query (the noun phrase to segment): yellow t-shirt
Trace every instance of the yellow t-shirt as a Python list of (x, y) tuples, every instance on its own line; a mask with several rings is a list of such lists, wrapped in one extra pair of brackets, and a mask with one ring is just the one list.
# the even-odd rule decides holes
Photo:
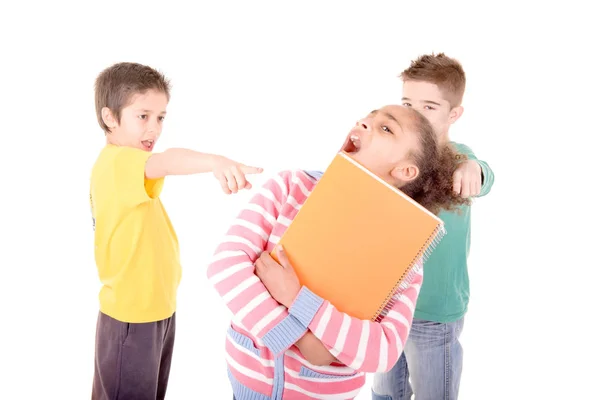
[(90, 196), (95, 229), (95, 258), (102, 287), (99, 294), (100, 311), (120, 321), (134, 323), (157, 321), (171, 317), (175, 311), (177, 290), (181, 277), (181, 270), (178, 239), (167, 214), (159, 198), (165, 179), (149, 180), (145, 178), (145, 163), (152, 154), (135, 148), (107, 145), (100, 154), (92, 170)]

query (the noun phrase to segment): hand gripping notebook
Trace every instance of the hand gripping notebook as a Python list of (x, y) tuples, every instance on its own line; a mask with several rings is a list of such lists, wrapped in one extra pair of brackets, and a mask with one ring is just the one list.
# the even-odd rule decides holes
[[(394, 293), (409, 286), (419, 259), (426, 259), (445, 233), (442, 221), (399, 190), (386, 183), (341, 151), (335, 157), (280, 240), (302, 284), (319, 296), (329, 301), (340, 311), (360, 319), (376, 321), (380, 320), (392, 305)], [(276, 253), (272, 252), (271, 256), (277, 260)]]

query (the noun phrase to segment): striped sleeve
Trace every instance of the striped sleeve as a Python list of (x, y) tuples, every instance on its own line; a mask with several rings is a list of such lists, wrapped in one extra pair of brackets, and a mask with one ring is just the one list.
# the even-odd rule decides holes
[(241, 212), (228, 231), (223, 241), (218, 247), (208, 268), (207, 277), (234, 315), (233, 320), (259, 339), (277, 356), (290, 347), (307, 332), (307, 328), (289, 314), (286, 308), (273, 299), (264, 285), (255, 274), (254, 264), (262, 252), (267, 249), (270, 236), (283, 205), (288, 197), (291, 179), (291, 173), (282, 173), (267, 181)]
[(288, 311), (294, 316), (313, 332), (339, 361), (356, 371), (368, 373), (383, 372), (389, 371), (396, 363), (403, 351), (412, 323), (416, 302), (423, 280), (422, 264), (416, 268), (412, 280), (404, 290), (398, 292), (394, 298), (393, 306), (383, 318), (378, 322), (357, 319), (339, 311), (329, 302), (318, 297), (304, 286)]

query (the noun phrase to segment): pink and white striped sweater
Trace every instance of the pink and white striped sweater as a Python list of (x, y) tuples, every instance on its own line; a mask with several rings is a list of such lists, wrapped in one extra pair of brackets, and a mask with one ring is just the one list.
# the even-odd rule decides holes
[[(279, 174), (264, 185), (241, 212), (216, 251), (207, 273), (209, 279), (234, 314), (226, 342), (226, 354), (229, 377), (236, 400), (323, 399), (354, 399), (365, 382), (365, 373), (383, 372), (392, 368), (402, 353), (412, 322), (415, 304), (423, 279), (420, 265), (409, 287), (397, 294), (395, 304), (379, 323), (354, 318), (337, 310), (325, 299), (321, 299), (304, 286), (291, 307), (287, 309), (272, 298), (266, 288), (254, 273), (254, 264), (261, 252), (273, 249), (315, 186), (317, 180), (304, 171), (288, 171)], [(324, 367), (314, 366), (305, 359), (294, 344), (307, 330), (311, 331), (343, 365), (334, 364)]]

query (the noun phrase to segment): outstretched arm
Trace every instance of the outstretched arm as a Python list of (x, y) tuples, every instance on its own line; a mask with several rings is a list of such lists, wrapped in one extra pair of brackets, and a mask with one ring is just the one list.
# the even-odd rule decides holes
[(213, 172), (216, 178), (220, 181), (223, 191), (228, 194), (235, 193), (239, 190), (244, 189), (249, 189), (253, 186), (246, 180), (246, 174), (254, 174), (262, 172), (261, 168), (247, 166), (243, 164), (233, 161), (223, 156), (199, 152), (187, 149), (179, 148), (173, 148), (160, 153), (153, 154), (148, 158), (145, 168), (145, 176), (149, 179), (156, 179), (164, 177), (168, 175), (184, 175)]

